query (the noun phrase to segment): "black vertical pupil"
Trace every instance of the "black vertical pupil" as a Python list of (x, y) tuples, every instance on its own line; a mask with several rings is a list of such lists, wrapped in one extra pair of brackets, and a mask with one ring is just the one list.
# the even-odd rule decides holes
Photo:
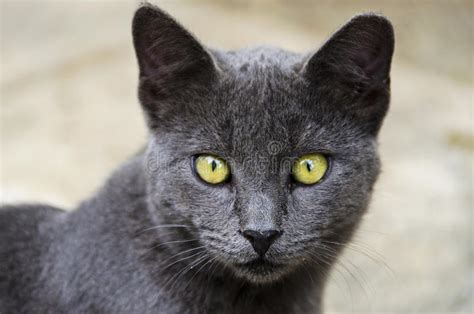
[(217, 165), (216, 161), (214, 160), (212, 160), (211, 165), (212, 172), (213, 171), (216, 169)]
[(309, 162), (306, 162), (306, 167), (309, 173), (310, 172), (311, 172), (312, 167)]

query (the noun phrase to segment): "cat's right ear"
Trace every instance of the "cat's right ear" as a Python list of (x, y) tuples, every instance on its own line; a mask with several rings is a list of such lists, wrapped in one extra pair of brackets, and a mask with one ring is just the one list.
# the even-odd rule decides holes
[(149, 4), (145, 4), (137, 10), (134, 16), (132, 30), (135, 50), (139, 65), (140, 85), (140, 99), (145, 109), (156, 110), (156, 108), (147, 108), (157, 101), (173, 97), (194, 87), (209, 85), (216, 75), (217, 68), (211, 55), (192, 35), (170, 16), (158, 8)]

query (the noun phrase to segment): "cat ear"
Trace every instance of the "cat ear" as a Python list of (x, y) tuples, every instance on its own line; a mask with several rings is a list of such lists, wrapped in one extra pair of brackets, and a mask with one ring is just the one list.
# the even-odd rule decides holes
[[(350, 114), (361, 117), (371, 132), (377, 132), (388, 108), (389, 97), (390, 73), (391, 61), (394, 49), (394, 32), (391, 23), (384, 17), (374, 14), (364, 14), (353, 18), (333, 35), (307, 62), (303, 70), (305, 76), (322, 89), (326, 88), (326, 92), (335, 98), (333, 102), (344, 102), (343, 97), (348, 104), (339, 104), (345, 110), (351, 110)], [(329, 93), (327, 89), (333, 89)]]
[(175, 93), (181, 89), (187, 88), (191, 85), (200, 84), (205, 85), (214, 77), (216, 70), (213, 59), (209, 52), (186, 30), (167, 14), (156, 7), (146, 3), (136, 11), (133, 21), (133, 37), (135, 50), (138, 61), (140, 74), (140, 80), (154, 85), (154, 93), (156, 97), (166, 97)]

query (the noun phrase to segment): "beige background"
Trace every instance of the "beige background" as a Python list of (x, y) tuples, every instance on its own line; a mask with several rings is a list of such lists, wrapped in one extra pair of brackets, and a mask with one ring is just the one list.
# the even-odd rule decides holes
[[(473, 221), (473, 161), (474, 145), (472, 108), (473, 102), (473, 3), (469, 1), (392, 1), (163, 1), (159, 3), (207, 44), (223, 48), (235, 48), (265, 43), (300, 51), (316, 48), (325, 37), (353, 14), (365, 11), (383, 12), (393, 21), (396, 29), (397, 43), (392, 75), (393, 87), (392, 107), (380, 137), (384, 170), (376, 189), (373, 203), (353, 247), (346, 252), (333, 275), (326, 298), (328, 312), (399, 313), (472, 313), (474, 281), (472, 229)], [(137, 2), (99, 1), (1, 1), (1, 202), (40, 201), (70, 208), (97, 188), (110, 172), (145, 143), (146, 135), (136, 95), (137, 71), (131, 43), (130, 22)]]

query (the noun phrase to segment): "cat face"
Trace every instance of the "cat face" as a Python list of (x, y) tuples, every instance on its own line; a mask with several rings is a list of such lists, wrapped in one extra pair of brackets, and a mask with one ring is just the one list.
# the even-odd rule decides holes
[[(140, 68), (139, 95), (151, 133), (147, 156), (150, 196), (154, 208), (152, 213), (158, 223), (179, 223), (191, 226), (187, 232), (203, 246), (208, 255), (238, 276), (257, 283), (271, 282), (304, 265), (324, 269), (333, 262), (342, 245), (349, 239), (367, 207), (373, 185), (379, 172), (379, 163), (376, 150), (376, 136), (388, 107), (390, 62), (393, 51), (393, 31), (388, 21), (377, 15), (362, 15), (353, 19), (336, 33), (314, 55), (304, 56), (273, 48), (261, 48), (230, 52), (207, 50), (183, 28), (163, 12), (151, 6), (145, 6), (138, 10), (134, 20), (134, 41)], [(295, 166), (304, 156), (319, 156), (324, 162), (321, 178), (314, 184), (306, 182), (295, 176)], [(218, 166), (212, 160), (225, 164), (224, 175), (215, 172), (212, 180), (207, 180), (201, 171), (214, 171)], [(311, 164), (304, 164), (309, 172)]]

